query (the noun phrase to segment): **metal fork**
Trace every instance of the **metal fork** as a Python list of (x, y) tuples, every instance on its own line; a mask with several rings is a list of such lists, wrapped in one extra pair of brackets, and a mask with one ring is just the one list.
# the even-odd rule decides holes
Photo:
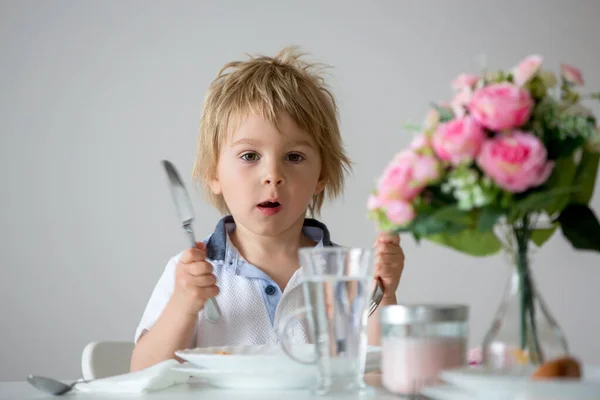
[(368, 315), (371, 316), (375, 311), (379, 305), (383, 297), (383, 287), (381, 282), (380, 279), (377, 279), (377, 283), (370, 301)]

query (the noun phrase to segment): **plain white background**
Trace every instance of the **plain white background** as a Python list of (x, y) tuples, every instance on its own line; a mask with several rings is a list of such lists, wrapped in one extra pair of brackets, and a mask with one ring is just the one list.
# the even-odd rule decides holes
[[(160, 159), (172, 159), (189, 184), (203, 97), (208, 86), (224, 62), (244, 58), (244, 53), (273, 54), (285, 45), (298, 44), (316, 60), (332, 65), (330, 83), (339, 101), (342, 127), (347, 149), (356, 165), (343, 198), (325, 207), (322, 217), (338, 243), (370, 247), (375, 237), (375, 225), (366, 218), (365, 201), (385, 163), (412, 138), (402, 129), (405, 122), (421, 123), (430, 102), (451, 98), (450, 80), (462, 72), (478, 72), (479, 55), (484, 53), (491, 68), (509, 68), (530, 53), (541, 53), (550, 68), (567, 61), (582, 69), (589, 90), (600, 90), (600, 57), (598, 50), (600, 4), (597, 0), (419, 1), (256, 1), (23, 1), (1, 0), (0, 5), (0, 213), (0, 324), (0, 380), (22, 380), (30, 373), (73, 379), (80, 375), (80, 355), (85, 344), (94, 340), (131, 340), (147, 300), (168, 258), (188, 245), (178, 225)], [(471, 343), (478, 344), (501, 298), (509, 269), (501, 257), (473, 258), (426, 242), (418, 247), (409, 236), (403, 238), (407, 266), (398, 292), (400, 301), (459, 302), (471, 305)], [(600, 319), (598, 315), (600, 269), (599, 254), (575, 252), (559, 232), (535, 257), (535, 273), (548, 305), (566, 333), (573, 352), (587, 362), (600, 362)], [(194, 191), (198, 235), (209, 235), (220, 216)], [(596, 191), (592, 206), (600, 212), (600, 196)]]

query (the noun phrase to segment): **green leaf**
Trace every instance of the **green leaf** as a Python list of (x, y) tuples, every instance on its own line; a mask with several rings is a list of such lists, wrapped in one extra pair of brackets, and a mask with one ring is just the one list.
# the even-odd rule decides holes
[(419, 125), (414, 124), (410, 123), (406, 123), (404, 126), (404, 130), (415, 133), (421, 133), (423, 130), (423, 128)]
[(419, 244), (420, 244), (421, 238), (419, 235), (414, 232), (412, 232), (413, 237), (416, 243)]
[(532, 96), (535, 100), (539, 100), (543, 99), (546, 95), (547, 89), (542, 78), (538, 75), (537, 75), (527, 82), (526, 87), (529, 91)]
[(478, 220), (478, 224), (477, 228), (479, 232), (484, 232), (491, 231), (496, 224), (499, 218), (505, 214), (506, 210), (502, 208), (493, 206), (485, 206), (482, 210)]
[(466, 227), (473, 223), (473, 219), (471, 215), (467, 211), (459, 209), (456, 205), (451, 205), (442, 208), (435, 212), (429, 217), (432, 218), (437, 219), (453, 223), (458, 225), (462, 225)]
[(540, 248), (544, 243), (550, 239), (555, 232), (558, 227), (558, 223), (551, 228), (535, 229), (531, 231), (531, 240)]
[(560, 224), (563, 235), (567, 238), (574, 248), (582, 250), (591, 250), (600, 251), (600, 224), (592, 210), (586, 204), (579, 204), (571, 203), (561, 213), (557, 220)]
[(580, 187), (581, 190), (571, 196), (571, 203), (588, 204), (593, 194), (596, 181), (596, 177), (598, 169), (600, 157), (600, 154), (591, 151), (587, 149), (583, 149), (582, 157), (576, 171), (573, 184)]
[(432, 104), (432, 107), (438, 111), (439, 115), (439, 121), (442, 123), (450, 121), (450, 120), (454, 119), (454, 114), (451, 109), (442, 107), (436, 104)]
[[(592, 115), (583, 115), (563, 106), (550, 96), (547, 96), (535, 106), (529, 125), (523, 129), (533, 132), (537, 136), (542, 139), (547, 150), (549, 159), (556, 159), (565, 156), (571, 155), (596, 133), (596, 122)], [(577, 102), (576, 98), (570, 100), (564, 99), (567, 101)]]
[(417, 218), (411, 230), (421, 237), (424, 237), (440, 233), (451, 233), (458, 232), (466, 228), (462, 225), (436, 218), (427, 217), (425, 218)]
[(426, 237), (427, 240), (446, 246), (472, 256), (480, 256), (478, 257), (493, 255), (500, 251), (502, 247), (500, 242), (493, 232), (480, 232), (476, 230), (462, 230), (461, 232), (455, 233), (440, 233)]
[(537, 191), (530, 194), (523, 199), (516, 202), (512, 208), (510, 218), (512, 220), (518, 219), (527, 213), (543, 210), (551, 206), (555, 203), (557, 196), (574, 193), (581, 188), (572, 186), (570, 187), (563, 187), (549, 190)]
[(446, 207), (450, 205), (456, 205), (456, 200), (451, 193), (446, 193), (441, 190), (441, 185), (435, 185), (427, 188), (426, 192), (428, 196), (428, 207), (430, 207), (430, 211), (438, 209), (442, 207)]
[(420, 237), (441, 233), (452, 232), (459, 232), (469, 227), (473, 222), (472, 216), (467, 212), (459, 209), (454, 205), (450, 205), (441, 208), (435, 211), (424, 211), (418, 212), (417, 216), (411, 225), (406, 229), (413, 232)]
[[(576, 167), (573, 156), (568, 156), (557, 159), (551, 175), (547, 182), (544, 186), (549, 189), (553, 190), (560, 189), (564, 189), (573, 186), (573, 180), (575, 176)], [(549, 199), (549, 204), (544, 208), (549, 215), (552, 215), (560, 211), (569, 203), (572, 193), (568, 192), (569, 193), (560, 194), (553, 196)]]

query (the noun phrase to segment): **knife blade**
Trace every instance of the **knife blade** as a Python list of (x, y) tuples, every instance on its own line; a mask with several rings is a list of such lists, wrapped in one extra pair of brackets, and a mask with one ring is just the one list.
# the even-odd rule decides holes
[[(197, 247), (196, 240), (193, 228), (194, 216), (194, 212), (190, 198), (186, 188), (182, 181), (178, 172), (173, 163), (167, 160), (163, 160), (162, 162), (168, 178), (170, 185), (171, 194), (180, 220), (183, 228), (187, 235), (191, 247)], [(219, 321), (221, 314), (220, 309), (215, 298), (209, 298), (204, 307), (204, 315), (209, 322), (215, 322)]]

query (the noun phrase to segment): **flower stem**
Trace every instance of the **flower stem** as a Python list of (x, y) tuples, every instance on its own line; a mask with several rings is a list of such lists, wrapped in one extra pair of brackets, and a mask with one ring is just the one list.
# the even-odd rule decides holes
[(530, 362), (537, 364), (543, 362), (543, 359), (537, 333), (537, 326), (535, 316), (535, 294), (533, 285), (530, 274), (528, 254), (528, 247), (530, 238), (529, 217), (525, 216), (521, 222), (520, 226), (514, 224), (513, 231), (516, 239), (517, 251), (515, 255), (515, 262), (519, 277), (520, 320), (521, 350), (528, 350), (530, 354)]

